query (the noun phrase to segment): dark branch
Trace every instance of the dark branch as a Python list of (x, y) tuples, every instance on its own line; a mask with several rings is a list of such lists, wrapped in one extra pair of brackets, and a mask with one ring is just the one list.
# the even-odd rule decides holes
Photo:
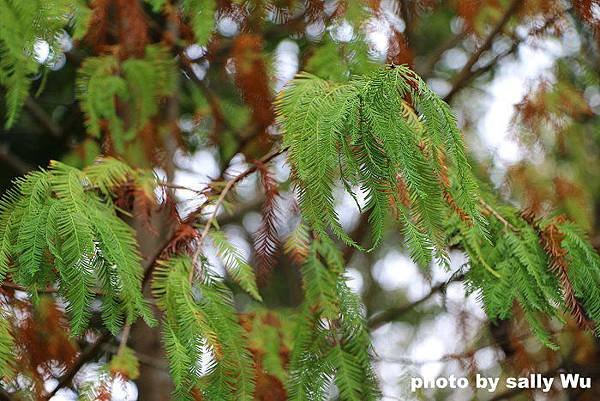
[(30, 113), (32, 117), (40, 123), (54, 138), (58, 139), (62, 137), (63, 131), (62, 129), (42, 107), (31, 97), (27, 97), (25, 101), (25, 106)]
[(430, 292), (416, 301), (409, 304), (396, 307), (392, 307), (387, 309), (372, 316), (368, 321), (368, 326), (370, 330), (376, 329), (388, 322), (396, 320), (404, 314), (412, 310), (428, 300), (436, 294), (445, 291), (449, 284), (460, 281), (464, 278), (463, 272), (452, 276), (447, 282), (441, 283), (431, 288)]
[(20, 175), (23, 175), (32, 170), (34, 167), (10, 151), (9, 146), (3, 143), (0, 147), (0, 161), (5, 163), (9, 165), (14, 171)]
[(482, 45), (473, 53), (463, 68), (458, 74), (453, 81), (451, 90), (446, 96), (445, 100), (450, 101), (473, 77), (473, 66), (477, 63), (484, 52), (490, 49), (495, 39), (504, 29), (506, 25), (522, 3), (522, 0), (512, 0), (502, 17), (486, 38)]
[(49, 400), (61, 389), (69, 385), (74, 377), (84, 365), (93, 359), (101, 350), (104, 345), (114, 337), (110, 333), (104, 332), (95, 342), (87, 347), (79, 356), (76, 360), (58, 380), (57, 386), (42, 399)]

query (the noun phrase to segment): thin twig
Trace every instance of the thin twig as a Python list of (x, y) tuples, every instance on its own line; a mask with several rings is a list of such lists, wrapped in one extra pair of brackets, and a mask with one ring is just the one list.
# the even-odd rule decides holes
[(27, 162), (23, 160), (18, 156), (11, 152), (7, 144), (0, 144), (0, 161), (5, 163), (12, 167), (14, 171), (21, 175), (25, 174), (35, 168)]
[(450, 49), (458, 45), (466, 36), (466, 31), (463, 30), (458, 33), (454, 35), (449, 38), (431, 54), (427, 60), (423, 64), (424, 66), (418, 70), (419, 75), (425, 78), (430, 76), (436, 66), (440, 60), (443, 54)]
[(529, 38), (537, 34), (541, 34), (553, 24), (561, 16), (558, 14), (547, 19), (541, 27), (534, 29), (521, 37), (513, 35), (513, 42), (510, 48), (504, 52), (496, 55), (493, 59), (486, 64), (476, 69), (472, 70), (466, 81), (462, 82), (460, 86), (453, 86), (448, 94), (444, 97), (444, 101), (450, 102), (453, 97), (466, 87), (467, 83), (486, 73), (496, 66), (500, 61), (513, 54), (518, 50), (519, 46), (525, 42)]
[[(198, 239), (195, 252), (193, 256), (193, 261), (197, 260), (202, 250), (202, 245), (205, 239), (208, 235), (210, 229), (215, 222), (220, 207), (223, 203), (227, 194), (235, 185), (253, 173), (257, 171), (257, 165), (253, 163), (253, 165), (227, 182), (224, 188), (220, 191), (219, 196), (214, 205), (214, 210), (206, 222), (203, 230)], [(279, 150), (271, 152), (260, 159), (260, 163), (267, 163), (283, 153), (288, 149), (284, 148)], [(194, 269), (191, 269), (189, 275), (190, 283), (193, 279)]]
[(103, 345), (113, 338), (111, 334), (105, 331), (97, 340), (83, 351), (81, 353), (76, 360), (58, 380), (58, 383), (54, 389), (47, 394), (41, 399), (50, 400), (61, 389), (69, 385), (69, 384), (82, 367), (98, 354), (98, 352), (102, 349)]
[[(9, 289), (26, 292), (31, 290), (27, 288), (13, 282), (3, 282), (0, 286), (0, 288)], [(52, 294), (57, 293), (61, 290), (59, 288), (51, 287), (45, 287), (47, 288), (36, 289), (37, 293), (48, 294)], [(92, 291), (96, 295), (101, 296), (105, 294), (101, 291), (96, 289)]]
[(124, 328), (123, 328), (121, 337), (120, 342), (117, 353), (120, 355), (122, 354), (127, 346), (127, 344), (131, 329), (131, 324), (127, 323)]
[[(29, 290), (28, 289), (22, 286), (12, 282), (3, 282), (0, 286), (2, 288), (7, 289), (11, 289), (13, 290), (26, 292)], [(38, 289), (37, 292), (47, 294), (51, 294), (56, 293), (60, 290), (58, 288), (50, 287), (46, 287), (48, 288)]]
[(63, 130), (41, 106), (31, 97), (27, 97), (25, 101), (25, 106), (33, 117), (51, 134), (51, 136), (57, 139), (61, 138), (63, 135)]
[(509, 227), (510, 229), (514, 231), (518, 231), (518, 229), (512, 224), (508, 221), (497, 211), (490, 205), (481, 198), (479, 200), (480, 205), (490, 214), (492, 215), (503, 224), (504, 224), (505, 227)]
[(512, 0), (502, 17), (486, 38), (482, 45), (473, 53), (461, 71), (457, 75), (453, 81), (451, 91), (446, 95), (445, 100), (447, 101), (451, 100), (457, 92), (461, 90), (470, 80), (474, 72), (471, 68), (477, 63), (484, 52), (490, 49), (495, 39), (502, 31), (523, 2), (520, 0)]
[(431, 288), (431, 290), (423, 297), (411, 303), (397, 307), (392, 307), (376, 314), (369, 319), (367, 324), (370, 330), (379, 328), (386, 323), (397, 319), (404, 314), (412, 310), (416, 307), (427, 301), (437, 293), (445, 291), (446, 289), (451, 283), (461, 281), (466, 276), (462, 273), (453, 275), (448, 281), (439, 284)]
[(189, 187), (175, 184), (166, 182), (159, 182), (158, 185), (162, 187), (179, 190), (181, 190), (193, 192), (199, 195), (204, 195), (205, 190), (196, 189)]
[(7, 392), (7, 391), (0, 387), (0, 401), (15, 401), (11, 394)]

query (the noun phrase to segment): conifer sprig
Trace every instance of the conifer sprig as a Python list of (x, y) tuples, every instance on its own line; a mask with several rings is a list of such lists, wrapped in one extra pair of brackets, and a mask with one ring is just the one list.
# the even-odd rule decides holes
[(31, 1), (9, 0), (1, 0), (0, 5), (0, 74), (0, 84), (6, 88), (5, 102), (7, 110), (5, 127), (9, 128), (15, 123), (26, 100), (32, 79), (43, 67), (43, 63), (52, 63), (53, 59), (45, 60), (38, 59), (44, 54), (36, 54), (36, 45), (46, 44), (49, 48), (46, 57), (60, 54), (60, 37), (63, 29), (73, 20), (73, 35), (75, 39), (82, 39), (90, 20), (90, 10), (82, 0), (37, 0)]
[[(586, 327), (598, 322), (596, 316), (600, 302), (595, 285), (584, 287), (584, 277), (598, 284), (598, 256), (572, 224), (527, 221), (514, 207), (504, 205), (488, 193), (483, 200), (466, 157), (461, 135), (448, 105), (435, 95), (415, 73), (403, 66), (390, 67), (340, 84), (326, 81), (303, 72), (283, 90), (277, 101), (276, 106), (296, 184), (303, 216), (319, 237), (326, 238), (330, 231), (347, 244), (357, 246), (341, 228), (335, 211), (334, 186), (339, 183), (356, 198), (358, 186), (365, 196), (363, 211), (368, 212), (375, 246), (382, 240), (388, 215), (397, 217), (401, 224), (407, 247), (416, 262), (426, 266), (434, 256), (439, 260), (446, 261), (446, 246), (460, 246), (469, 256), (468, 289), (478, 293), (490, 318), (505, 319), (511, 316), (514, 303), (520, 304), (532, 330), (543, 343), (554, 349), (555, 345), (543, 324), (542, 316), (562, 317), (562, 310), (572, 313), (577, 321)], [(306, 280), (328, 284), (313, 251), (309, 251), (304, 269)], [(307, 298), (321, 298), (320, 306), (330, 315), (338, 298), (315, 285), (307, 289)], [(549, 226), (556, 232), (551, 242), (546, 234)]]
[(133, 170), (115, 159), (104, 159), (88, 168), (89, 174), (58, 162), (52, 162), (48, 170), (34, 172), (18, 180), (15, 187), (0, 201), (0, 219), (2, 223), (2, 241), (0, 249), (0, 270), (4, 276), (9, 275), (14, 282), (35, 294), (38, 288), (44, 288), (57, 282), (60, 292), (66, 299), (74, 335), (81, 333), (87, 328), (91, 301), (95, 295), (95, 289), (98, 283), (106, 293), (103, 318), (108, 329), (116, 333), (124, 321), (132, 322), (139, 316), (143, 316), (149, 321), (153, 320), (141, 293), (142, 270), (133, 231), (117, 216), (110, 199), (106, 197), (115, 187), (129, 179)]
[[(306, 73), (299, 74), (282, 92), (276, 102), (276, 109), (296, 181), (302, 212), (307, 221), (316, 232), (323, 234), (329, 229), (347, 244), (357, 246), (341, 227), (334, 209), (333, 187), (341, 180), (346, 190), (356, 199), (358, 191), (364, 193), (366, 200), (363, 211), (368, 212), (372, 231), (373, 247), (381, 242), (388, 215), (397, 216), (401, 222), (414, 257), (420, 264), (425, 265), (434, 257), (446, 259), (442, 223), (446, 210), (452, 206), (484, 233), (486, 227), (477, 206), (478, 190), (465, 155), (464, 145), (454, 117), (445, 103), (429, 90), (419, 77), (405, 66), (393, 66), (340, 84), (332, 83)], [(398, 181), (404, 184), (403, 193), (398, 192)], [(442, 189), (442, 183), (448, 186), (446, 194)]]
[[(95, 136), (100, 136), (102, 129), (102, 122), (107, 121), (109, 131), (117, 149), (122, 150), (125, 142), (133, 139), (136, 133), (142, 129), (158, 111), (161, 98), (171, 95), (175, 87), (176, 70), (168, 52), (159, 45), (146, 46), (145, 58), (131, 58), (121, 62), (115, 57), (111, 55), (87, 58), (79, 70), (76, 83), (78, 99), (85, 114), (88, 131)], [(116, 107), (120, 101), (120, 110)]]
[[(254, 376), (251, 357), (246, 345), (245, 335), (237, 319), (230, 290), (219, 280), (204, 270), (201, 282), (189, 283), (189, 273), (193, 268), (192, 258), (183, 256), (178, 256), (164, 262), (156, 271), (153, 283), (153, 293), (164, 313), (163, 324), (163, 339), (170, 363), (170, 369), (176, 386), (175, 393), (177, 399), (185, 400), (192, 399), (192, 390), (196, 388), (203, 393), (207, 400), (251, 400), (253, 396)], [(202, 372), (202, 358), (206, 353), (210, 361), (207, 374)]]

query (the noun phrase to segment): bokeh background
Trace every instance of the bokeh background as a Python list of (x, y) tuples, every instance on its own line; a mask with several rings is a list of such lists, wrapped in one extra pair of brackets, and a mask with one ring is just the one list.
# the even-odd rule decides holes
[[(174, 55), (182, 66), (177, 99), (162, 103), (162, 122), (153, 122), (128, 143), (121, 156), (135, 166), (152, 168), (163, 181), (172, 185), (177, 208), (182, 218), (204, 200), (199, 193), (215, 179), (231, 177), (247, 168), (247, 161), (260, 158), (279, 136), (270, 104), (277, 94), (298, 71), (308, 71), (325, 78), (343, 80), (386, 63), (409, 64), (456, 112), (475, 171), (509, 202), (541, 215), (556, 209), (585, 227), (594, 245), (600, 248), (600, 2), (596, 0), (412, 0), (324, 1), (312, 0), (218, 1), (215, 31), (208, 43), (194, 43), (184, 26), (169, 32), (174, 16), (153, 12), (151, 5), (140, 1), (98, 0), (90, 2), (96, 19), (84, 41), (73, 41), (67, 28), (57, 50), (41, 39), (30, 54), (45, 69), (35, 81), (19, 121), (10, 129), (0, 131), (0, 188), (4, 192), (12, 179), (58, 158), (82, 166), (101, 153), (115, 152), (108, 139), (88, 136), (74, 88), (75, 71), (83, 59), (119, 42), (153, 42), (174, 40), (167, 33), (179, 35), (180, 54)], [(384, 400), (600, 400), (600, 343), (592, 334), (582, 332), (572, 323), (549, 322), (561, 347), (558, 352), (543, 348), (519, 319), (490, 323), (474, 294), (466, 294), (460, 275), (469, 262), (459, 250), (451, 250), (451, 270), (435, 265), (424, 271), (411, 261), (396, 228), (391, 226), (384, 245), (370, 255), (345, 250), (351, 288), (362, 296), (372, 332), (376, 365)], [(551, 376), (563, 370), (593, 377), (593, 390), (535, 392), (500, 389), (493, 395), (476, 389), (410, 391), (410, 377), (466, 376), (472, 379), (475, 373), (502, 377), (537, 372)], [(142, 366), (142, 376), (135, 382), (116, 382), (113, 387), (113, 400), (155, 400), (168, 398), (168, 376), (155, 335), (147, 328), (135, 327), (132, 340)], [(221, 225), (247, 257), (253, 258), (253, 237), (261, 222), (262, 189), (255, 174), (235, 188), (236, 204), (231, 214), (220, 215)], [(283, 156), (275, 160), (275, 177), (282, 186), (277, 232), (283, 243), (297, 222), (297, 207), (289, 180), (290, 171)], [(295, 274), (282, 257), (265, 291), (267, 302), (276, 307), (296, 305), (300, 294), (287, 284)], [(86, 364), (69, 386), (60, 390), (51, 400), (77, 400), (77, 390), (97, 378), (99, 369), (115, 347), (107, 345), (98, 361)], [(345, 229), (368, 242), (366, 224), (341, 187), (337, 210)], [(56, 363), (56, 374), (43, 377), (47, 392), (56, 386), (61, 367)], [(75, 353), (93, 339), (92, 334), (68, 351)], [(130, 27), (142, 23), (143, 35)], [(212, 252), (211, 261), (217, 270), (220, 264)]]

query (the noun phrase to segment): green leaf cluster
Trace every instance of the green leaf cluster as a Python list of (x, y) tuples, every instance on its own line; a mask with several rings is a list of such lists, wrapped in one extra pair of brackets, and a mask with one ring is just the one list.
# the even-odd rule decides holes
[(161, 99), (172, 94), (175, 86), (176, 69), (172, 58), (166, 49), (158, 45), (146, 46), (144, 59), (131, 58), (121, 62), (113, 55), (87, 58), (79, 70), (76, 84), (78, 97), (86, 117), (87, 128), (92, 135), (100, 136), (102, 132), (102, 123), (106, 122), (117, 149), (123, 149), (124, 142), (133, 139), (136, 133), (140, 130), (158, 113)]
[(0, 84), (6, 88), (5, 100), (7, 109), (5, 126), (9, 128), (15, 123), (20, 111), (26, 100), (32, 79), (42, 68), (41, 64), (34, 58), (36, 44), (44, 42), (49, 46), (50, 56), (59, 52), (59, 40), (63, 30), (75, 15), (73, 35), (76, 39), (80, 39), (86, 31), (89, 22), (90, 12), (83, 0), (32, 0), (28, 1), (14, 0), (1, 0), (0, 5), (0, 58)]
[(363, 211), (368, 212), (374, 247), (381, 242), (388, 217), (393, 215), (402, 223), (405, 237), (414, 259), (422, 265), (428, 264), (434, 255), (440, 259), (445, 259), (443, 223), (447, 210), (455, 210), (469, 220), (483, 232), (485, 224), (477, 207), (478, 190), (465, 155), (463, 142), (454, 117), (445, 103), (431, 91), (419, 77), (405, 66), (392, 66), (367, 75), (354, 78), (347, 83), (339, 84), (326, 81), (310, 74), (302, 73), (283, 90), (276, 103), (276, 107), (292, 167), (304, 218), (317, 233), (323, 234), (329, 229), (347, 244), (357, 246), (340, 225), (335, 209), (333, 192), (336, 185), (341, 185), (356, 199), (361, 193), (366, 199)]
[(177, 399), (192, 400), (192, 390), (200, 391), (206, 400), (252, 400), (254, 388), (254, 371), (251, 356), (247, 348), (245, 334), (238, 322), (231, 292), (222, 282), (205, 270), (201, 281), (192, 283), (189, 278), (193, 264), (190, 257), (178, 256), (165, 261), (156, 271), (153, 282), (153, 293), (160, 309), (164, 312), (163, 321), (163, 339), (170, 365), (170, 369), (175, 385), (175, 395)]
[(363, 306), (358, 296), (347, 287), (342, 273), (344, 267), (341, 255), (333, 242), (328, 239), (317, 240), (312, 241), (307, 259), (302, 267), (302, 271), (305, 299), (298, 314), (289, 371), (290, 378), (288, 383), (289, 399), (297, 401), (306, 400), (325, 400), (330, 385), (335, 382), (342, 400), (362, 401), (378, 399), (377, 383), (371, 362), (371, 342), (365, 322)]
[[(569, 291), (574, 291), (574, 301), (582, 307), (585, 319), (598, 324), (600, 316), (600, 257), (594, 250), (578, 227), (569, 222), (547, 218), (533, 224), (522, 217), (514, 207), (495, 204), (494, 209), (498, 214), (489, 218), (489, 230), (490, 240), (485, 240), (473, 229), (450, 219), (450, 225), (454, 227), (450, 244), (460, 244), (469, 257), (469, 269), (466, 275), (467, 291), (476, 293), (490, 318), (503, 320), (512, 317), (515, 303), (520, 306), (533, 334), (548, 347), (553, 348), (557, 346), (545, 324), (546, 318), (551, 316), (563, 322), (566, 314), (574, 313), (568, 299)], [(566, 277), (552, 269), (553, 258), (544, 247), (541, 239), (543, 230), (553, 223), (562, 239), (557, 250), (564, 258)]]
[(111, 198), (102, 192), (129, 179), (134, 172), (124, 164), (113, 159), (104, 159), (82, 171), (58, 162), (52, 162), (49, 169), (35, 172), (17, 180), (14, 187), (0, 201), (0, 281), (9, 275), (14, 283), (22, 286), (35, 297), (38, 291), (57, 285), (59, 293), (67, 302), (73, 335), (81, 334), (87, 327), (91, 312), (90, 305), (98, 288), (103, 298), (102, 317), (105, 325), (112, 333), (117, 333), (124, 322), (132, 322), (143, 315), (148, 321), (152, 320), (149, 309), (141, 294), (142, 266), (133, 231), (116, 213)]
[(254, 269), (244, 259), (240, 250), (231, 243), (222, 231), (212, 231), (211, 238), (219, 256), (223, 261), (225, 268), (234, 281), (256, 300), (261, 301), (262, 299), (258, 291)]

